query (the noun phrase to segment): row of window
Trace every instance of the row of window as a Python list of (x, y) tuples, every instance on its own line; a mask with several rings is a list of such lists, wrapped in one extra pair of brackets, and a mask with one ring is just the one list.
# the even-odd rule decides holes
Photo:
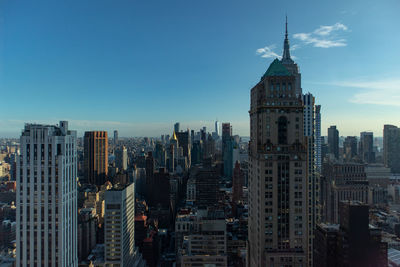
[(269, 89), (272, 91), (278, 91), (283, 90), (284, 92), (287, 88), (288, 91), (292, 90), (292, 84), (290, 83), (276, 83), (270, 82), (269, 85)]

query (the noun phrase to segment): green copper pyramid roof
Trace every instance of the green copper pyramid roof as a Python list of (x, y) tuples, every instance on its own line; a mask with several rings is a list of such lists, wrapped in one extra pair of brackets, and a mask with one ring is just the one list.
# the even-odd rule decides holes
[(275, 59), (270, 65), (266, 72), (265, 73), (262, 77), (262, 79), (266, 76), (290, 76), (292, 75), (287, 69), (281, 62), (279, 59)]

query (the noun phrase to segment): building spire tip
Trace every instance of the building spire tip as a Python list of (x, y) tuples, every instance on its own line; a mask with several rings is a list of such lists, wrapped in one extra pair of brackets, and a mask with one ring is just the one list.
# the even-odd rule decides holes
[(288, 36), (288, 24), (287, 13), (286, 15), (285, 32), (284, 49), (282, 59), (283, 62), (290, 62), (292, 61), (290, 55), (289, 41)]
[(287, 39), (288, 33), (288, 24), (287, 13), (286, 15), (286, 29), (285, 34)]

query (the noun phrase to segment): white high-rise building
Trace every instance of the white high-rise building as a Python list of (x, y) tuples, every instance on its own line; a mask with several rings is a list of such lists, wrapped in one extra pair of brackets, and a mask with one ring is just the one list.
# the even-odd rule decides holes
[(115, 157), (116, 163), (116, 167), (117, 167), (119, 171), (126, 171), (127, 169), (127, 162), (128, 158), (127, 149), (125, 146), (122, 146), (115, 150), (115, 154), (116, 158)]
[(313, 136), (314, 134), (314, 113), (315, 103), (315, 99), (311, 93), (308, 93), (303, 95), (304, 113), (304, 136)]
[(322, 143), (321, 136), (321, 115), (320, 111), (321, 109), (321, 105), (316, 105), (315, 108), (315, 163), (317, 171), (318, 172), (320, 173), (322, 168), (322, 154), (321, 147)]
[(17, 205), (17, 229), (16, 233), (17, 239), (17, 245), (16, 266), (60, 266), (65, 267), (78, 266), (77, 243), (77, 163), (76, 142), (76, 131), (68, 131), (68, 122), (62, 120), (58, 126), (31, 124), (26, 124), (20, 138), (21, 153), (17, 159), (17, 192), (16, 197)]
[[(317, 116), (320, 120), (319, 108), (321, 107), (315, 105), (315, 98), (311, 93), (303, 94), (304, 116), (304, 135), (307, 141), (307, 157), (308, 165), (307, 163), (308, 195), (309, 195), (308, 202), (309, 208), (308, 233), (307, 235), (309, 239), (308, 246), (309, 244), (309, 265), (312, 266), (312, 256), (314, 237), (314, 230), (320, 219), (319, 190), (319, 176), (320, 174), (316, 166), (317, 154), (317, 145), (319, 145), (319, 150), (320, 152), (320, 124), (317, 125)], [(316, 143), (318, 139), (319, 143)]]
[(105, 262), (106, 266), (145, 266), (145, 264), (140, 253), (135, 248), (134, 233), (135, 213), (134, 209), (135, 203), (135, 198), (134, 183), (127, 185), (115, 185), (112, 189), (105, 191), (105, 228), (104, 232), (105, 240)]
[(217, 136), (220, 136), (220, 122), (219, 121), (215, 121), (215, 132)]

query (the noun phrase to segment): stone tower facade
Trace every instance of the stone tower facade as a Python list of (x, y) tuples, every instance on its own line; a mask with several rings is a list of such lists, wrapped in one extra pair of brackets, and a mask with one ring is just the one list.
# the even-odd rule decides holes
[(304, 106), (302, 98), (301, 77), (298, 67), (290, 57), (287, 27), (282, 60), (275, 59), (261, 79), (251, 90), (250, 119), (249, 170), (249, 196), (250, 212), (249, 217), (248, 266), (311, 266), (309, 230), (312, 211), (311, 190), (309, 175), (311, 162), (308, 148), (310, 140), (304, 133)]

